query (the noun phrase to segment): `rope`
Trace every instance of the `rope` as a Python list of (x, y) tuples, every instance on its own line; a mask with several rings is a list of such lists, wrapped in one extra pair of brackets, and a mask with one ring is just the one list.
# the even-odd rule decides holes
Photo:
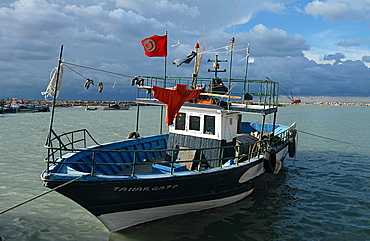
[(131, 76), (117, 73), (103, 70), (98, 69), (94, 68), (81, 65), (67, 62), (63, 61), (64, 64), (74, 65), (75, 66), (88, 69), (101, 72), (113, 75), (121, 76), (122, 77), (127, 77), (132, 78), (135, 76)]
[(338, 142), (346, 144), (352, 144), (349, 142), (347, 142), (334, 139), (318, 135), (311, 133), (296, 129), (297, 131), (307, 134), (321, 138), (329, 140)]
[(87, 79), (87, 77), (86, 77), (73, 69), (67, 65), (63, 65), (66, 67), (71, 70), (71, 71), (84, 78), (85, 79)]
[(83, 175), (67, 182), (52, 189), (41, 194), (37, 195), (36, 196), (22, 202), (9, 208), (4, 210), (0, 212), (0, 215), (5, 213), (9, 211), (25, 204), (34, 200), (51, 192), (55, 191), (60, 188), (65, 186), (75, 181), (79, 180), (79, 179), (88, 175), (90, 175), (91, 174), (87, 174)]
[(57, 78), (57, 67), (56, 67), (51, 71), (50, 76), (50, 81), (45, 92), (41, 92), (42, 96), (43, 94), (45, 99), (47, 102), (49, 97), (54, 98), (54, 94), (56, 89), (57, 89), (57, 93), (55, 94), (55, 98), (57, 98), (61, 90), (62, 85), (63, 71), (63, 66), (61, 65), (60, 71), (59, 75), (58, 86), (56, 86)]
[[(122, 83), (130, 81), (130, 79), (122, 81), (100, 81), (102, 87), (103, 82), (104, 83), (109, 84), (113, 84), (113, 88), (115, 88), (115, 85), (118, 83)], [(90, 80), (89, 78), (85, 76), (73, 69), (69, 66), (66, 64), (63, 65), (73, 72), (80, 76), (86, 80)], [(121, 74), (111, 72), (107, 71), (94, 69), (94, 70), (111, 74), (119, 75), (119, 77), (128, 77), (128, 76)], [(94, 68), (86, 67), (85, 68), (93, 69)], [(75, 65), (77, 64), (73, 64), (71, 65)], [(78, 66), (81, 67), (83, 66)], [(93, 85), (93, 82), (92, 83)]]

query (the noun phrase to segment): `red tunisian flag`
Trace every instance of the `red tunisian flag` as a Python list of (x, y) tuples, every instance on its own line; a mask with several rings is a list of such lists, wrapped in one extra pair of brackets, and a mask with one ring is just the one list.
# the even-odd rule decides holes
[(144, 48), (145, 54), (146, 55), (150, 57), (166, 57), (167, 55), (167, 35), (162, 36), (154, 35), (152, 36), (141, 40), (141, 42)]

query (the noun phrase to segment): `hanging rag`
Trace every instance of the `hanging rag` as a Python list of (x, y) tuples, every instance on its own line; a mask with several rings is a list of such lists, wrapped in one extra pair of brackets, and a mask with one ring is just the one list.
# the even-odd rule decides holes
[(154, 97), (166, 105), (166, 125), (168, 126), (173, 124), (173, 120), (177, 115), (180, 109), (185, 102), (196, 98), (200, 95), (201, 91), (200, 89), (191, 90), (187, 90), (187, 85), (177, 84), (174, 89), (167, 89), (155, 86), (151, 89), (153, 90)]
[(143, 86), (144, 84), (144, 79), (142, 78), (139, 77), (141, 76), (135, 76), (131, 81), (131, 86), (135, 85), (135, 84), (139, 86)]
[(99, 93), (101, 93), (103, 89), (103, 84), (104, 83), (100, 82), (98, 84), (99, 89), (98, 90)]
[(84, 85), (85, 89), (89, 89), (90, 85), (90, 84), (94, 85), (94, 81), (91, 79), (87, 78), (85, 84)]
[(61, 90), (62, 85), (63, 73), (64, 72), (63, 65), (61, 65), (60, 68), (59, 77), (57, 82), (57, 67), (55, 67), (52, 71), (50, 75), (50, 81), (45, 92), (41, 92), (42, 95), (44, 95), (45, 100), (49, 102), (48, 97), (55, 98), (53, 97), (57, 98), (58, 97)]

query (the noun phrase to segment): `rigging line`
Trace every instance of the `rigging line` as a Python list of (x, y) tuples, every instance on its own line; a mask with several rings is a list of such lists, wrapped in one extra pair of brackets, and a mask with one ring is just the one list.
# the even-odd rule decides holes
[(236, 24), (236, 20), (237, 6), (238, 0), (235, 1), (234, 10), (234, 14), (233, 25), (232, 36), (234, 36)]
[(338, 142), (348, 144), (352, 144), (349, 142), (347, 142), (334, 139), (318, 135), (311, 133), (296, 129), (297, 131), (310, 135), (325, 139)]
[(63, 61), (64, 64), (74, 65), (75, 66), (88, 69), (96, 71), (103, 72), (109, 74), (120, 76), (132, 78), (134, 78), (134, 76), (131, 76), (117, 73), (103, 70), (98, 69), (94, 68), (81, 65), (68, 62)]
[[(102, 81), (100, 82), (111, 84), (111, 83), (113, 84), (126, 82), (131, 80), (125, 80), (123, 81), (113, 81), (115, 82), (111, 81)], [(78, 75), (84, 78), (85, 79), (87, 79), (87, 77), (86, 77), (73, 69), (67, 65), (63, 65), (65, 66)]]
[(69, 181), (54, 188), (38, 195), (22, 202), (9, 208), (4, 210), (0, 212), (0, 215), (5, 213), (20, 206), (25, 204), (34, 200), (51, 192), (55, 191), (60, 188), (65, 186), (73, 182), (78, 180), (83, 177), (90, 175), (91, 174), (85, 174)]
[[(80, 73), (73, 69), (69, 66), (67, 64), (63, 64), (63, 66), (67, 67), (69, 69), (73, 72), (82, 77), (85, 79), (87, 79), (87, 77), (86, 77)], [(118, 81), (101, 81), (101, 82), (110, 84), (121, 83), (126, 82), (131, 80), (129, 79), (130, 80)]]
[(67, 65), (63, 65), (78, 75), (84, 78), (85, 79), (86, 79), (88, 78), (84, 76), (70, 67)]
[[(224, 48), (226, 48), (230, 47), (230, 45), (228, 46), (219, 48), (207, 51), (204, 52), (207, 53), (211, 53), (224, 54), (222, 53), (226, 54), (232, 51), (230, 50), (232, 49), (229, 50), (216, 52), (216, 50)], [(239, 49), (235, 50), (234, 48), (233, 52), (240, 52), (248, 49), (249, 48), (245, 48), (241, 49)]]

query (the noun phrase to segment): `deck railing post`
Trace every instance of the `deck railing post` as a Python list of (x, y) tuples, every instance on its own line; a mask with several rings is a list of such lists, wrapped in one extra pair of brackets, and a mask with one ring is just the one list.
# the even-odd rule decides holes
[(170, 151), (172, 152), (171, 155), (172, 153), (171, 158), (171, 162), (170, 165), (171, 163), (170, 174), (173, 175), (174, 164), (175, 160), (175, 150)]
[(160, 134), (163, 134), (163, 119), (164, 105), (161, 105), (160, 108), (161, 108), (160, 111)]
[(95, 172), (95, 161), (96, 153), (97, 152), (93, 151), (92, 158), (92, 162), (91, 175), (93, 176)]
[(222, 164), (224, 156), (224, 147), (221, 147), (221, 156), (219, 164), (219, 167), (222, 168)]
[(134, 151), (134, 155), (133, 159), (132, 168), (131, 176), (133, 177), (135, 175), (136, 169), (136, 165), (137, 153), (138, 152)]
[(140, 105), (141, 104), (137, 103), (137, 107), (136, 118), (136, 124), (135, 131), (138, 132), (139, 130), (139, 121), (140, 109)]
[(198, 159), (200, 159), (198, 163), (198, 171), (200, 171), (202, 163), (203, 157), (202, 159), (203, 155), (203, 149), (200, 149), (200, 158)]

